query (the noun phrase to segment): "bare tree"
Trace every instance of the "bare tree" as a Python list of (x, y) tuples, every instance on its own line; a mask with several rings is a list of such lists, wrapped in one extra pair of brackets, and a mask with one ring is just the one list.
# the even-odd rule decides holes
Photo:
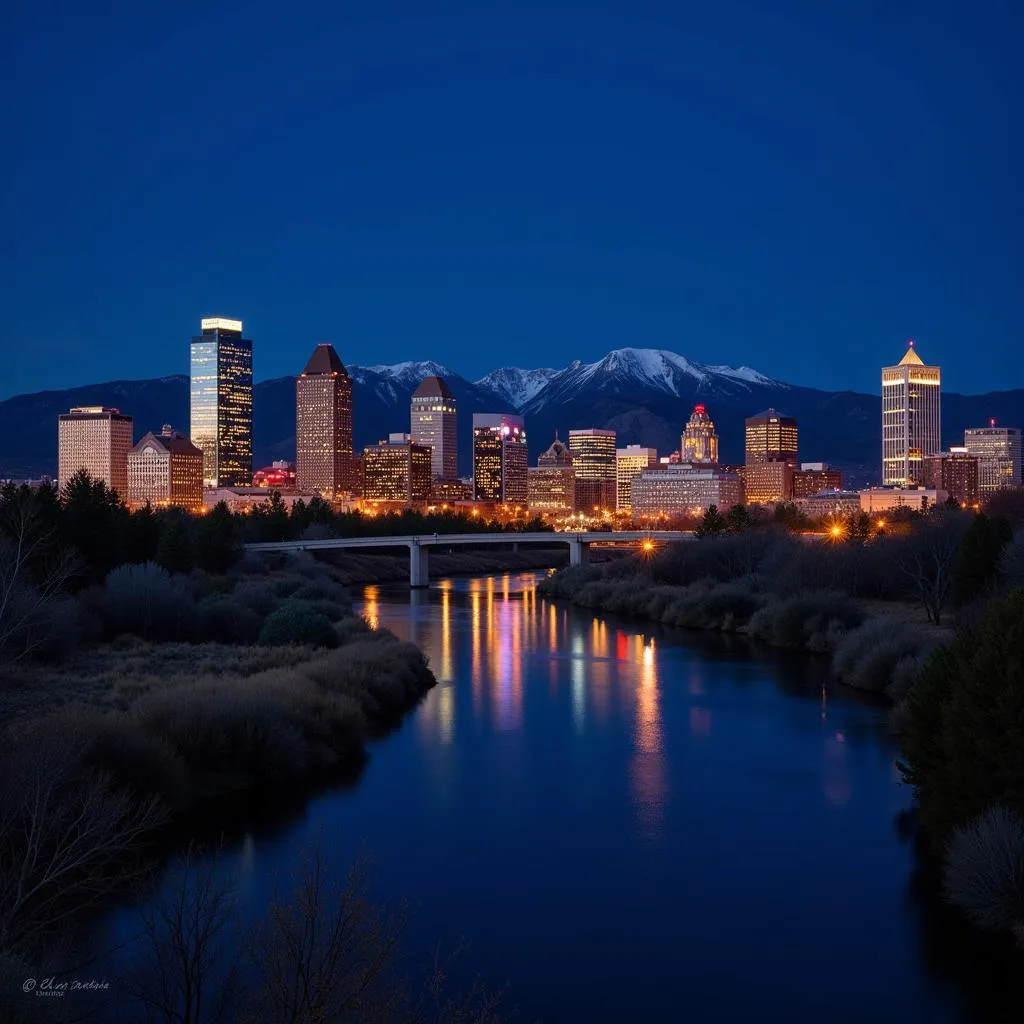
[[(16, 662), (33, 653), (44, 645), (48, 639), (46, 610), (51, 600), (63, 591), (68, 582), (77, 573), (77, 560), (61, 551), (40, 566), (52, 539), (50, 533), (42, 527), (30, 498), (19, 494), (3, 504), (0, 544), (0, 664)], [(33, 565), (37, 570), (33, 579)]]
[(467, 990), (454, 996), (450, 992), (448, 980), (452, 965), (455, 961), (468, 947), (467, 943), (461, 941), (449, 955), (443, 956), (437, 949), (431, 970), (427, 977), (419, 999), (409, 1017), (409, 1024), (501, 1024), (513, 1018), (504, 1008), (506, 988), (491, 989), (477, 976)]
[(924, 607), (929, 620), (938, 626), (941, 622), (941, 615), (949, 600), (952, 588), (954, 562), (966, 526), (961, 516), (936, 511), (928, 521), (900, 546), (896, 562)]
[(246, 937), (246, 948), (261, 977), (262, 986), (247, 1020), (280, 1024), (326, 1024), (337, 1021), (369, 1023), (400, 1020), (408, 997), (394, 975), (406, 916), (404, 908), (395, 913), (374, 906), (367, 897), (366, 860), (357, 861), (343, 881), (332, 881), (327, 878), (322, 839), (303, 853), (289, 902), (274, 901), (264, 922)]
[(181, 860), (175, 884), (142, 914), (141, 948), (137, 959), (131, 962), (131, 973), (124, 982), (126, 990), (141, 1004), (149, 1020), (167, 1024), (213, 1024), (230, 1019), (237, 996), (239, 960), (235, 929), (236, 897), (231, 887), (218, 881), (218, 859), (200, 860), (200, 851), (191, 847)]
[(113, 788), (108, 775), (81, 767), (82, 744), (45, 728), (34, 728), (17, 737), (6, 734), (0, 756), (0, 949), (16, 953), (38, 949), (83, 909), (101, 905), (148, 870), (140, 849), (150, 833), (165, 821), (165, 813), (156, 799), (137, 800)]

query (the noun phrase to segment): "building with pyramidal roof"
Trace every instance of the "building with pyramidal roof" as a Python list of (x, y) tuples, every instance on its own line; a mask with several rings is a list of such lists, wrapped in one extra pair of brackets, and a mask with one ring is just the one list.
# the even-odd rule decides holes
[(882, 368), (882, 476), (884, 486), (910, 487), (919, 485), (922, 481), (924, 459), (941, 453), (941, 367), (926, 365), (917, 352), (914, 341), (910, 340), (906, 351), (899, 364)]

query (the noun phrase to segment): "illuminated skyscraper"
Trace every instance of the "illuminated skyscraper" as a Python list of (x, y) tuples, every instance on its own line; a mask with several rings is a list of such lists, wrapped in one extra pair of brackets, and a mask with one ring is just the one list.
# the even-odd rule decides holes
[(128, 484), (128, 502), (136, 506), (150, 505), (154, 507), (176, 506), (194, 511), (203, 507), (203, 453), (184, 435), (166, 424), (160, 434), (147, 433), (127, 455)]
[(980, 495), (984, 497), (1004, 488), (1020, 487), (1022, 480), (1022, 443), (1020, 427), (998, 427), (993, 419), (988, 427), (966, 429), (964, 437), (964, 445), (969, 453), (978, 459), (978, 482)]
[(572, 455), (576, 479), (576, 508), (582, 512), (591, 513), (595, 507), (614, 510), (616, 503), (616, 431), (598, 428), (569, 430), (569, 450)]
[(745, 460), (748, 467), (755, 463), (777, 461), (796, 461), (798, 452), (798, 429), (797, 422), (794, 418), (781, 415), (772, 407), (759, 414), (745, 420)]
[(697, 404), (682, 434), (680, 447), (681, 461), (687, 463), (718, 463), (719, 441), (715, 426), (703, 404)]
[(201, 320), (201, 335), (193, 338), (191, 344), (190, 433), (192, 442), (202, 450), (204, 458), (204, 484), (209, 487), (233, 487), (250, 485), (252, 473), (252, 341), (242, 337), (243, 324), (240, 320), (212, 317)]
[(556, 437), (551, 446), (537, 458), (537, 466), (528, 469), (528, 503), (530, 512), (542, 515), (561, 516), (572, 514), (575, 509), (575, 474), (572, 457), (567, 447)]
[(455, 397), (442, 377), (429, 376), (420, 383), (412, 397), (410, 415), (410, 434), (417, 443), (430, 447), (432, 451), (432, 474), (435, 479), (450, 481), (457, 479), (457, 418)]
[(887, 486), (913, 486), (921, 482), (923, 458), (941, 453), (941, 371), (939, 367), (925, 365), (914, 348), (914, 342), (910, 341), (905, 355), (896, 366), (884, 367), (882, 371), (882, 456), (883, 484)]
[(631, 486), (633, 478), (642, 472), (658, 465), (657, 449), (635, 445), (630, 445), (622, 449), (617, 449), (616, 456), (616, 510), (627, 510), (631, 509)]
[(120, 496), (123, 501), (128, 501), (128, 481), (127, 458), (133, 442), (133, 419), (115, 408), (99, 407), (77, 407), (59, 416), (58, 431), (58, 485), (62, 489), (71, 477), (81, 470), (86, 470), (94, 481), (103, 481)]
[(523, 418), (512, 414), (488, 414), (474, 413), (473, 418), (473, 453), (474, 499), (480, 501), (526, 504), (528, 499), (526, 432)]
[(411, 503), (429, 500), (431, 490), (431, 453), (429, 448), (413, 442), (408, 434), (391, 434), (388, 440), (363, 449), (363, 500)]
[(332, 345), (324, 343), (317, 346), (300, 375), (296, 379), (296, 485), (300, 491), (319, 494), (329, 498), (354, 490), (353, 465), (352, 383), (346, 369)]

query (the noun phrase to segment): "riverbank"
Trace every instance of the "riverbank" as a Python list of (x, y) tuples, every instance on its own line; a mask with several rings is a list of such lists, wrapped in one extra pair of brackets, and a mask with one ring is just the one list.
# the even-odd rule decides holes
[(91, 640), (65, 660), (27, 660), (4, 671), (0, 731), (0, 951), (36, 947), (79, 908), (94, 905), (144, 868), (150, 844), (163, 832), (233, 799), (258, 800), (261, 795), (356, 771), (367, 757), (367, 741), (395, 726), (436, 682), (420, 649), (354, 616), (350, 599), (336, 573), (309, 557), (262, 565), (250, 560), (221, 577), (201, 573), (173, 576), (153, 565), (124, 566), (110, 574), (105, 585), (73, 600), (68, 616), (94, 614)]

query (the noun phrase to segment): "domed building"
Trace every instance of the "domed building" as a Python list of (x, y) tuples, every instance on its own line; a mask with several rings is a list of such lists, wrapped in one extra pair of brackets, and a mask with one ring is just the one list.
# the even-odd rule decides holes
[(681, 436), (680, 454), (682, 463), (706, 463), (717, 464), (719, 460), (719, 440), (714, 424), (703, 404), (697, 404)]

